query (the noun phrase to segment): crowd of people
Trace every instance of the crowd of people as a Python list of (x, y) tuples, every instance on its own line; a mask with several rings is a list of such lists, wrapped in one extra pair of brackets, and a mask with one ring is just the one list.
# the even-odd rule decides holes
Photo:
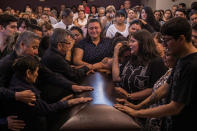
[(82, 0), (78, 7), (67, 8), (62, 4), (59, 11), (53, 8), (46, 6), (39, 6), (34, 10), (28, 5), (23, 12), (8, 7), (4, 10), (0, 9), (0, 102), (1, 106), (0, 111), (0, 130), (4, 131), (8, 130), (41, 131), (50, 130), (49, 125), (49, 118), (52, 113), (67, 109), (77, 104), (89, 102), (93, 99), (89, 97), (76, 97), (75, 93), (81, 93), (84, 91), (92, 91), (93, 87), (80, 85), (81, 80), (86, 76), (97, 71), (105, 73), (111, 76), (114, 83), (114, 87), (119, 96), (116, 100), (115, 108), (137, 118), (143, 129), (150, 131), (174, 131), (189, 128), (196, 129), (195, 124), (196, 116), (195, 96), (197, 83), (196, 79), (197, 71), (197, 2), (193, 2), (188, 10), (186, 4), (182, 3), (173, 6), (166, 10), (157, 10), (153, 11), (150, 7), (142, 5), (131, 6), (130, 0), (125, 0), (123, 5), (120, 9), (116, 9), (112, 4), (106, 7), (88, 6), (87, 0)]

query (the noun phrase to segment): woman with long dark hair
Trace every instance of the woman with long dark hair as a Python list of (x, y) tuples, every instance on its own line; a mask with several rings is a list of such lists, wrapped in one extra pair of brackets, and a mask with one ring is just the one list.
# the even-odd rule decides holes
[(150, 7), (144, 7), (141, 12), (140, 18), (144, 24), (149, 24), (147, 25), (153, 26), (151, 27), (155, 30), (153, 31), (159, 32), (160, 30), (160, 26), (159, 22), (156, 21), (152, 10)]
[(113, 81), (118, 82), (120, 82), (119, 83), (121, 87), (116, 88), (117, 92), (121, 94), (126, 98), (135, 103), (137, 103), (141, 100), (142, 100), (151, 94), (154, 83), (166, 72), (166, 68), (157, 50), (153, 39), (151, 33), (145, 30), (141, 30), (134, 33), (134, 34), (129, 37), (129, 41), (128, 43), (131, 50), (131, 52), (130, 50), (131, 55), (130, 59), (125, 63), (122, 63), (121, 67), (120, 65), (119, 67), (118, 56), (119, 50), (122, 45), (121, 44), (117, 44), (114, 50), (114, 57), (113, 61), (112, 68)]

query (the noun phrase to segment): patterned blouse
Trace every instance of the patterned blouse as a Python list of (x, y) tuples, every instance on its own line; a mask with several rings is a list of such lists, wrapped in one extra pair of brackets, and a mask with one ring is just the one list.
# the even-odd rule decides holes
[[(146, 125), (147, 131), (161, 131), (165, 130), (166, 131), (170, 130), (172, 122), (171, 119), (171, 117), (165, 117), (161, 118), (153, 118), (147, 119)], [(153, 91), (154, 92), (162, 85), (166, 82), (167, 82), (167, 80), (171, 73), (172, 69), (171, 67), (158, 81), (154, 84)], [(164, 98), (154, 104), (151, 105), (150, 108), (157, 107), (161, 105), (167, 104), (166, 98)]]

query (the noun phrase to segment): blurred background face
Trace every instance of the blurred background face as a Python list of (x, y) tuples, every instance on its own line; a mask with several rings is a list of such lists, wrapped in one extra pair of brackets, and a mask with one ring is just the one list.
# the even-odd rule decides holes
[(129, 2), (128, 0), (124, 2), (124, 7), (125, 9), (129, 9), (130, 7), (130, 0)]
[(101, 17), (105, 16), (105, 10), (101, 9), (99, 9), (98, 12), (99, 17)]
[(91, 12), (94, 13), (96, 13), (96, 9), (93, 5), (91, 8)]
[(140, 25), (136, 24), (132, 24), (129, 28), (129, 34), (133, 34), (134, 33), (137, 31), (141, 30), (142, 29)]
[(125, 20), (125, 17), (121, 15), (119, 15), (115, 17), (116, 23), (119, 24), (123, 24)]
[(78, 16), (80, 19), (84, 19), (85, 17), (85, 12), (83, 11), (79, 11)]
[(24, 32), (27, 28), (26, 24), (24, 23), (26, 22), (22, 22), (22, 23), (18, 30), (20, 32)]
[(74, 36), (75, 42), (77, 43), (81, 40), (83, 39), (82, 33), (81, 35), (78, 31), (79, 30), (73, 30), (71, 31)]
[(128, 14), (128, 18), (133, 19), (137, 17), (136, 13), (132, 10), (129, 10)]
[(4, 30), (5, 35), (10, 36), (14, 35), (15, 32), (16, 34), (17, 28), (17, 22), (9, 22), (11, 23), (7, 25)]
[(194, 14), (191, 16), (190, 17), (191, 24), (197, 23), (197, 14)]
[(166, 11), (164, 14), (164, 16), (166, 19), (170, 19), (171, 18), (171, 14), (170, 11)]
[(145, 20), (147, 19), (147, 14), (144, 9), (142, 9), (141, 14), (142, 19)]
[(101, 31), (101, 27), (99, 23), (97, 22), (91, 22), (93, 23), (89, 23), (88, 28), (88, 32), (89, 36), (93, 39), (95, 39), (99, 38), (102, 30)]
[(186, 18), (185, 14), (183, 12), (177, 11), (175, 13), (175, 17), (181, 17)]
[(158, 11), (154, 13), (154, 16), (157, 22), (158, 21), (161, 19), (161, 13)]

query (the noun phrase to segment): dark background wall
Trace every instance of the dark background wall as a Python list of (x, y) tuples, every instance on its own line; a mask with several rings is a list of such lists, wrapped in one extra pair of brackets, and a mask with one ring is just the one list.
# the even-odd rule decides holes
[[(0, 8), (4, 9), (8, 6), (10, 6), (12, 8), (22, 10), (24, 9), (25, 5), (29, 4), (33, 8), (37, 7), (39, 5), (43, 6), (56, 7), (59, 11), (59, 8), (61, 4), (65, 4), (67, 8), (68, 7), (72, 7), (74, 5), (76, 6), (83, 1), (79, 0), (46, 0), (43, 2), (42, 2), (39, 0), (0, 0)], [(108, 5), (112, 4), (118, 9), (120, 6), (124, 1), (125, 0), (89, 0), (88, 5), (90, 5), (94, 4), (98, 6), (102, 6), (106, 7)], [(131, 0), (132, 7), (133, 6), (137, 4), (140, 4), (140, 0)]]

